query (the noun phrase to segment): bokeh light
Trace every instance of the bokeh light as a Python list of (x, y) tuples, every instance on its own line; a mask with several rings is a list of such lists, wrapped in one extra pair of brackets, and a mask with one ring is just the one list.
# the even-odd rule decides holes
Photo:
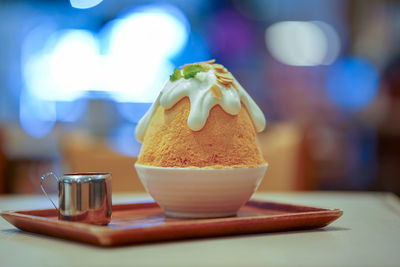
[(112, 21), (107, 25), (101, 34), (103, 37), (103, 45), (105, 61), (105, 83), (113, 98), (119, 102), (152, 102), (156, 97), (162, 85), (174, 68), (171, 59), (182, 50), (186, 43), (190, 32), (190, 26), (184, 14), (178, 9), (169, 5), (150, 5), (134, 9)]
[(57, 121), (66, 122), (74, 122), (81, 118), (85, 111), (86, 111), (88, 104), (86, 99), (77, 99), (79, 100), (71, 101), (60, 101), (56, 102)]
[(79, 9), (86, 9), (94, 7), (101, 3), (104, 0), (70, 0), (70, 3), (72, 7)]
[(172, 57), (182, 49), (186, 43), (190, 29), (187, 19), (181, 11), (175, 7), (170, 5), (151, 5), (136, 8), (132, 10), (112, 21), (112, 26), (109, 46), (108, 51), (114, 55), (139, 56), (144, 52), (147, 56), (161, 58), (168, 57)]
[(340, 108), (346, 111), (356, 111), (370, 104), (377, 94), (379, 86), (379, 79), (377, 71), (369, 62), (361, 58), (348, 57), (338, 61), (328, 69), (326, 76), (326, 81), (325, 85), (327, 94), (332, 102)]
[(73, 101), (84, 96), (90, 97), (90, 92), (102, 92), (119, 102), (152, 102), (158, 94), (160, 88), (174, 67), (170, 60), (185, 47), (190, 31), (190, 27), (183, 13), (173, 6), (167, 5), (150, 5), (134, 9), (107, 24), (100, 35), (101, 41), (91, 32), (84, 30), (71, 29), (56, 32), (49, 37), (42, 49), (26, 58), (24, 64), (24, 76), (27, 89), (39, 99), (57, 101)]
[(38, 138), (42, 138), (49, 134), (54, 127), (56, 120), (56, 112), (55, 103), (50, 101), (45, 101), (37, 99), (33, 96), (28, 95), (26, 92), (22, 92), (20, 96), (20, 105), (19, 118), (20, 124), (23, 130), (27, 133), (33, 137)]
[[(85, 91), (92, 90), (96, 79), (100, 76), (98, 52), (98, 47), (95, 37), (90, 32), (81, 30), (70, 30), (60, 33), (60, 37), (54, 49), (50, 59), (50, 73), (55, 82), (55, 88), (59, 89), (57, 93), (52, 95), (62, 98), (58, 100), (64, 100), (67, 96), (74, 96), (75, 99), (81, 96)], [(47, 96), (43, 95), (43, 99)]]
[[(61, 121), (75, 121), (81, 116), (86, 108), (85, 104), (80, 105), (73, 113), (69, 112), (71, 106), (67, 103), (74, 103), (83, 98), (110, 98), (114, 101), (124, 103), (151, 103), (156, 97), (163, 84), (175, 66), (171, 61), (185, 48), (190, 32), (190, 26), (186, 17), (181, 11), (172, 5), (155, 4), (141, 6), (123, 13), (105, 25), (98, 35), (84, 29), (71, 29), (57, 30), (37, 28), (27, 35), (23, 44), (23, 55), (22, 59), (24, 83), (26, 92), (21, 103), (29, 102), (33, 105), (40, 105), (46, 103), (58, 102), (56, 118)], [(42, 116), (32, 117), (25, 110), (21, 110), (21, 120), (28, 132), (32, 132), (31, 126), (40, 120)], [(123, 107), (119, 109), (123, 116), (130, 121), (138, 119), (127, 115), (127, 109)], [(38, 38), (42, 45), (38, 47)], [(42, 136), (34, 133), (33, 136)], [(31, 117), (32, 121), (28, 123)]]
[(330, 25), (329, 24), (322, 21), (312, 21), (312, 23), (319, 27), (323, 32), (326, 38), (327, 42), (327, 48), (325, 56), (321, 63), (323, 65), (329, 65), (333, 63), (337, 58), (340, 52), (341, 48), (341, 42), (338, 34), (336, 30)]
[(82, 30), (66, 30), (53, 33), (48, 39), (43, 48), (25, 59), (24, 66), (24, 78), (26, 87), (29, 92), (38, 99), (50, 101), (72, 101), (84, 95), (85, 91), (90, 90), (93, 84), (95, 79), (99, 77), (98, 49), (95, 37), (90, 32)]
[(141, 147), (141, 143), (139, 142), (132, 136), (135, 130), (135, 125), (130, 123), (126, 123), (128, 124), (123, 124), (119, 126), (115, 129), (111, 135), (108, 140), (113, 150), (121, 154), (128, 156), (137, 157), (139, 154)]
[(326, 23), (318, 21), (284, 21), (273, 24), (265, 30), (265, 41), (268, 49), (273, 57), (278, 61), (284, 64), (295, 66), (315, 66), (325, 64), (331, 64), (336, 58), (340, 50), (340, 41), (336, 32), (333, 27)]

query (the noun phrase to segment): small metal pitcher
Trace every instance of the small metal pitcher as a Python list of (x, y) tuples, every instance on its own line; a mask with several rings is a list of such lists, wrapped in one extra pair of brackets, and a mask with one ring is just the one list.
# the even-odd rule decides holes
[[(53, 172), (45, 173), (41, 178), (41, 189), (46, 196), (58, 211), (58, 218), (61, 220), (82, 222), (86, 223), (104, 225), (108, 224), (111, 220), (112, 212), (112, 202), (111, 173), (69, 173), (59, 177)], [(43, 187), (43, 183), (48, 176), (54, 176), (58, 182), (58, 192), (59, 206), (58, 208), (48, 195)]]

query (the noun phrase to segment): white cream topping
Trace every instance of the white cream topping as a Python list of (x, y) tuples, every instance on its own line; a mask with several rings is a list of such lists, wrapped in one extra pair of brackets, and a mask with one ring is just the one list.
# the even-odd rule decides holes
[[(231, 86), (227, 88), (219, 84), (213, 69), (211, 68), (208, 72), (198, 72), (195, 78), (186, 79), (182, 78), (173, 82), (168, 79), (156, 100), (144, 116), (139, 122), (136, 128), (135, 133), (137, 140), (143, 142), (145, 133), (152, 118), (155, 112), (160, 105), (165, 109), (171, 108), (184, 97), (189, 97), (190, 101), (190, 111), (187, 123), (189, 128), (194, 131), (198, 131), (203, 128), (207, 120), (211, 108), (219, 104), (226, 113), (233, 115), (238, 115), (241, 109), (241, 101), (246, 106), (257, 132), (261, 132), (265, 128), (266, 122), (265, 118), (261, 110), (250, 96), (238, 82), (234, 79), (237, 90)], [(210, 88), (214, 84), (219, 85), (223, 96), (219, 99), (214, 97)]]

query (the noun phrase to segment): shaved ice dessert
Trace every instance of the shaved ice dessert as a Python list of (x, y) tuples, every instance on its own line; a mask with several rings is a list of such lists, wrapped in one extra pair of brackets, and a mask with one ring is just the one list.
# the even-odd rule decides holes
[[(256, 104), (243, 88), (225, 67), (212, 61), (208, 61), (185, 66), (182, 71), (176, 69), (170, 80), (166, 82), (159, 96), (149, 111), (139, 123), (136, 129), (136, 138), (143, 143), (137, 164), (164, 167), (196, 167), (223, 168), (252, 167), (262, 165), (266, 163), (256, 141), (256, 132), (262, 131), (265, 126), (265, 119), (263, 114)], [(193, 68), (195, 73), (189, 72)]]
[(256, 134), (265, 128), (266, 120), (260, 108), (228, 70), (223, 65), (210, 61), (184, 65), (181, 69), (176, 69), (165, 84), (156, 100), (138, 124), (135, 131), (136, 138), (143, 144), (135, 166), (141, 181), (146, 189), (164, 211), (167, 216), (196, 218), (234, 216), (242, 205), (246, 203), (261, 182), (268, 165), (265, 161), (257, 142)]

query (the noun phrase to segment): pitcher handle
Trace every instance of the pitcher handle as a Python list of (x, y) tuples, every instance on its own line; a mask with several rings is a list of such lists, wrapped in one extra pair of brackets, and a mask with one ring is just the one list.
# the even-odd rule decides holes
[(45, 195), (50, 201), (52, 203), (56, 210), (58, 210), (57, 206), (55, 204), (52, 200), (48, 195), (43, 186), (43, 183), (47, 177), (52, 175), (53, 176), (55, 177), (58, 182), (59, 182), (59, 179), (57, 175), (53, 172), (49, 172), (47, 173), (43, 175), (42, 175), (40, 183), (40, 186), (42, 190)]

